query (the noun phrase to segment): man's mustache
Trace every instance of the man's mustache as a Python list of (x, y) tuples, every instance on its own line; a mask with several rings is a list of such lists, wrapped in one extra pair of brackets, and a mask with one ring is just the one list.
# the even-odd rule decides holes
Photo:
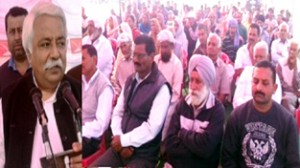
[(64, 66), (62, 60), (60, 59), (56, 59), (58, 60), (48, 60), (44, 66), (44, 70), (46, 70), (50, 69), (54, 67), (60, 67), (62, 70)]
[(262, 92), (260, 91), (256, 91), (258, 92), (255, 92), (255, 96), (260, 95), (264, 96), (266, 95)]
[(134, 62), (134, 65), (139, 66), (141, 66), (141, 64), (137, 62)]

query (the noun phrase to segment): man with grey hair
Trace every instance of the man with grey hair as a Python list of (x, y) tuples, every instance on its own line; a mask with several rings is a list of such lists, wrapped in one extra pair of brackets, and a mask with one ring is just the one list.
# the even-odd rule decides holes
[(88, 19), (88, 35), (83, 38), (82, 40), (82, 44), (88, 44), (92, 45), (96, 48), (98, 55), (98, 61), (97, 66), (102, 73), (104, 73), (107, 78), (110, 78), (113, 68), (114, 55), (110, 41), (103, 35), (104, 29), (103, 25), (97, 21), (90, 19)]
[(279, 25), (278, 36), (280, 37), (272, 42), (271, 51), (271, 57), (272, 63), (277, 64), (280, 59), (283, 58), (288, 57), (288, 48), (290, 45), (289, 38), (288, 40), (289, 34), (289, 27), (287, 23), (284, 22)]
[(157, 64), (159, 69), (166, 79), (171, 86), (172, 88), (172, 94), (171, 103), (169, 107), (162, 135), (162, 141), (165, 138), (167, 129), (169, 125), (170, 119), (173, 113), (174, 108), (176, 104), (179, 100), (181, 96), (181, 92), (183, 79), (183, 67), (180, 60), (179, 59), (173, 52), (175, 40), (173, 35), (169, 30), (165, 29), (160, 32), (157, 36), (157, 40), (159, 41), (160, 47), (160, 53), (154, 57), (154, 60)]
[(188, 68), (188, 72), (190, 80), (189, 83), (189, 94), (177, 104), (168, 129), (166, 138), (163, 145), (166, 149), (165, 153), (167, 159), (167, 163), (174, 167), (209, 167), (216, 168), (218, 167), (221, 142), (223, 134), (223, 129), (225, 109), (220, 101), (215, 97), (210, 88), (216, 80), (216, 74), (215, 67), (212, 61), (207, 57), (196, 54), (191, 57)]
[(214, 95), (223, 103), (225, 102), (225, 98), (230, 94), (230, 85), (229, 76), (227, 70), (226, 65), (220, 58), (221, 51), (222, 47), (222, 43), (221, 39), (217, 34), (213, 33), (211, 33), (208, 38), (207, 41), (207, 54), (209, 58), (213, 61), (216, 71), (216, 79), (214, 83), (212, 84), (211, 89)]
[[(42, 125), (48, 125), (49, 131), (49, 141), (52, 146), (52, 152), (55, 154), (69, 150), (74, 153), (70, 159), (70, 163), (71, 167), (81, 167), (81, 137), (77, 136), (80, 128), (76, 128), (73, 117), (80, 121), (80, 116), (73, 113), (67, 102), (63, 97), (63, 92), (64, 88), (59, 84), (64, 83), (69, 84), (71, 93), (73, 93), (76, 101), (81, 105), (81, 85), (74, 80), (64, 75), (66, 65), (67, 37), (66, 19), (63, 10), (59, 7), (50, 3), (42, 2), (34, 6), (24, 21), (22, 39), (24, 48), (27, 54), (28, 59), (32, 67), (32, 73), (26, 75), (22, 78), (8, 87), (3, 94), (2, 104), (3, 116), (3, 122), (4, 140), (5, 154), (5, 167), (41, 167), (40, 158), (51, 155), (42, 148), (44, 135), (42, 139)], [(37, 99), (33, 98), (37, 95)], [(47, 144), (45, 148), (47, 151)]]
[[(253, 98), (252, 95), (251, 91), (252, 83), (252, 79), (249, 77), (252, 76), (254, 66), (247, 66), (243, 71), (239, 79), (236, 84), (236, 88), (233, 99), (233, 107), (235, 108), (248, 101)], [(265, 41), (261, 41), (257, 43), (256, 43), (254, 47), (254, 62), (255, 64), (261, 61), (265, 60), (269, 61), (269, 52), (267, 43)], [(272, 99), (275, 101), (280, 104), (281, 103), (282, 95), (281, 83), (277, 75), (276, 79), (277, 89), (275, 93), (273, 94)]]
[(276, 70), (279, 75), (280, 80), (282, 84), (283, 96), (282, 100), (282, 104), (287, 110), (293, 114), (298, 106), (299, 102), (300, 92), (300, 61), (298, 57), (299, 56), (300, 48), (300, 43), (294, 39), (292, 39), (290, 43), (288, 51), (289, 51), (288, 55), (289, 56), (280, 60), (279, 61), (277, 65)]
[(122, 54), (122, 57), (119, 62), (114, 64), (115, 68), (114, 66), (115, 74), (114, 72), (111, 78), (111, 81), (115, 92), (116, 98), (120, 95), (121, 91), (125, 84), (126, 80), (129, 76), (135, 72), (133, 60), (133, 42), (130, 34), (129, 34), (125, 32), (121, 34), (120, 34), (117, 40), (118, 42), (119, 47)]

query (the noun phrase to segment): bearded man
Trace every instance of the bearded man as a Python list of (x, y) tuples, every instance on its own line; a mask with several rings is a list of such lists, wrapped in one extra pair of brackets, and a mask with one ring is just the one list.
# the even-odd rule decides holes
[(216, 73), (214, 65), (211, 59), (205, 56), (197, 55), (193, 55), (189, 63), (188, 72), (190, 80), (189, 85), (189, 94), (177, 104), (168, 129), (164, 145), (166, 152), (167, 164), (171, 164), (174, 167), (206, 167), (217, 168), (218, 166), (221, 142), (223, 134), (224, 115), (225, 110), (221, 102), (215, 97), (210, 88), (210, 87), (214, 82), (216, 78)]
[(164, 76), (169, 84), (171, 85), (172, 89), (172, 94), (171, 103), (169, 107), (166, 119), (163, 130), (162, 136), (162, 140), (164, 140), (166, 135), (166, 132), (168, 128), (170, 120), (174, 110), (175, 106), (179, 100), (181, 96), (181, 91), (183, 79), (183, 67), (181, 62), (179, 59), (173, 52), (175, 40), (173, 34), (168, 30), (162, 30), (157, 36), (160, 46), (160, 53), (154, 57), (154, 61), (157, 63), (158, 68)]

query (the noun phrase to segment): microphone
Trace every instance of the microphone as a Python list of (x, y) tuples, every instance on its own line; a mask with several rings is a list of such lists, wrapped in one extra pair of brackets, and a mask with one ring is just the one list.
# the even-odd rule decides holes
[(64, 98), (71, 107), (74, 112), (76, 112), (77, 116), (80, 117), (81, 117), (81, 108), (78, 103), (73, 93), (72, 92), (70, 84), (68, 81), (63, 81), (61, 85), (61, 87), (62, 93)]
[(32, 98), (33, 103), (38, 115), (39, 121), (41, 126), (47, 125), (48, 121), (48, 119), (46, 115), (45, 111), (43, 107), (41, 99), (42, 99), (42, 95), (40, 90), (38, 88), (34, 87), (30, 90), (30, 94)]
[(52, 147), (49, 139), (47, 123), (48, 123), (48, 119), (46, 115), (45, 111), (43, 107), (42, 100), (42, 94), (40, 90), (38, 88), (34, 87), (30, 90), (30, 94), (32, 98), (32, 101), (37, 112), (38, 118), (39, 118), (39, 122), (42, 128), (42, 138), (45, 150), (47, 160), (48, 159), (53, 159), (55, 168), (57, 167), (57, 163), (53, 153)]
[[(80, 143), (82, 142), (81, 129), (81, 108), (78, 103), (73, 93), (72, 92), (70, 84), (68, 81), (63, 81), (61, 84), (61, 89), (63, 97), (67, 103), (68, 103), (70, 107), (73, 112), (73, 117), (74, 125), (76, 130), (77, 136), (77, 138)], [(77, 119), (76, 120), (75, 113), (77, 117)]]

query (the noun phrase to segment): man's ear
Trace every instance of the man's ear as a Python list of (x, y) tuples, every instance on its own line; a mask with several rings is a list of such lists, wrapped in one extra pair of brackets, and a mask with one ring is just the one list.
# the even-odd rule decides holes
[(93, 56), (92, 58), (94, 63), (95, 63), (96, 66), (97, 64), (98, 58), (96, 57), (98, 56)]

